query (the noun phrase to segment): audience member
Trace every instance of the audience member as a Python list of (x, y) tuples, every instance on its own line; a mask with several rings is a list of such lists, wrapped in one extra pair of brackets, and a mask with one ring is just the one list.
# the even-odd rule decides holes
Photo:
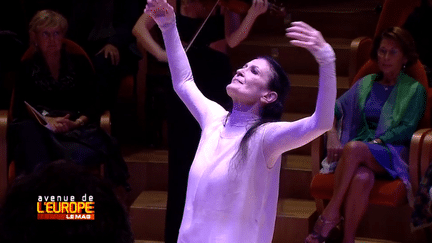
[[(64, 160), (60, 160), (38, 166), (31, 175), (17, 177), (8, 193), (4, 204), (0, 211), (0, 243), (33, 243), (37, 242), (52, 243), (74, 243), (78, 242), (89, 243), (133, 243), (134, 241), (128, 214), (124, 205), (120, 203), (111, 186), (98, 177), (88, 172), (75, 163)], [(38, 220), (37, 204), (40, 200), (54, 195), (56, 201), (59, 195), (65, 201), (71, 201), (71, 195), (77, 203), (82, 201), (84, 196), (86, 201), (93, 201), (94, 220)]]
[(338, 162), (335, 172), (335, 187), (332, 198), (315, 225), (313, 232), (307, 237), (306, 242), (323, 242), (329, 237), (331, 232), (341, 221), (343, 216), (346, 220), (343, 224), (344, 234), (343, 243), (354, 243), (356, 230), (368, 205), (370, 192), (374, 184), (375, 176), (384, 176), (390, 179), (401, 178), (407, 186), (408, 195), (412, 191), (410, 185), (407, 164), (407, 152), (411, 138), (424, 112), (427, 98), (425, 87), (415, 80), (404, 73), (404, 69), (417, 61), (417, 56), (413, 39), (408, 32), (398, 27), (388, 28), (374, 40), (370, 58), (377, 61), (380, 73), (368, 75), (359, 80), (344, 94), (337, 100), (336, 105), (334, 127), (328, 132), (326, 161), (331, 162)]
[[(31, 49), (35, 52), (22, 62), (18, 78), (15, 85), (15, 96), (13, 102), (12, 115), (13, 119), (8, 129), (8, 143), (11, 153), (11, 157), (16, 163), (16, 169), (18, 173), (30, 173), (39, 164), (63, 158), (70, 159), (81, 165), (98, 165), (104, 162), (105, 174), (114, 184), (129, 187), (126, 181), (129, 176), (127, 166), (121, 155), (120, 149), (113, 139), (99, 127), (100, 114), (96, 97), (96, 85), (94, 81), (94, 73), (91, 63), (86, 56), (68, 53), (63, 41), (67, 28), (67, 21), (63, 16), (56, 12), (49, 10), (43, 10), (36, 13), (29, 25), (29, 32), (31, 39)], [(30, 115), (25, 103), (27, 102), (45, 117), (47, 123), (45, 127)]]
[(66, 15), (70, 24), (67, 37), (81, 45), (89, 55), (95, 68), (99, 83), (102, 107), (104, 109), (112, 109), (115, 103), (121, 79), (128, 75), (135, 75), (137, 71), (137, 65), (140, 53), (136, 50), (136, 41), (132, 33), (133, 26), (141, 13), (140, 8), (141, 3), (137, 0), (73, 0), (69, 11)]
[(135, 39), (131, 33), (132, 28), (141, 13), (143, 3), (137, 0), (67, 0), (59, 2), (54, 0), (35, 1), (24, 0), (23, 3), (28, 22), (35, 12), (44, 9), (49, 9), (60, 13), (68, 20), (69, 28), (66, 37), (78, 43), (89, 55), (93, 63), (97, 77), (102, 109), (111, 109), (115, 103), (121, 78), (127, 75), (136, 74), (139, 53), (136, 49)]

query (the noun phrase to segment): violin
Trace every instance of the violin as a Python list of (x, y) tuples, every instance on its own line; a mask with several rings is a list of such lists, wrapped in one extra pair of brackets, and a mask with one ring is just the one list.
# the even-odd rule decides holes
[[(253, 0), (219, 0), (218, 4), (226, 8), (232, 12), (242, 15), (247, 14), (248, 11), (252, 5)], [(276, 0), (269, 0), (268, 3), (268, 11), (272, 14), (274, 14), (278, 16), (285, 17), (287, 14), (285, 7), (281, 4), (276, 3)]]

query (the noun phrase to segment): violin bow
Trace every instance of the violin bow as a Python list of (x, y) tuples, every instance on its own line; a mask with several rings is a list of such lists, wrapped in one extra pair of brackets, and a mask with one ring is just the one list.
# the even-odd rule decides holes
[(185, 50), (185, 52), (187, 52), (191, 46), (202, 29), (209, 18), (216, 8), (216, 7), (218, 4), (220, 0), (217, 0), (216, 4), (215, 4), (210, 12), (206, 18), (203, 22), (200, 27), (197, 31), (192, 39), (188, 45)]
[[(202, 29), (206, 23), (209, 18), (216, 8), (216, 7), (220, 1), (221, 0), (217, 0), (216, 4), (215, 4), (210, 12), (206, 18), (201, 25), (188, 45), (185, 49), (185, 52), (187, 52), (191, 46)], [(288, 18), (288, 13), (287, 15), (285, 7), (281, 6), (277, 6), (276, 4), (269, 2), (268, 9), (269, 10), (278, 13), (278, 15), (283, 16), (286, 18)]]

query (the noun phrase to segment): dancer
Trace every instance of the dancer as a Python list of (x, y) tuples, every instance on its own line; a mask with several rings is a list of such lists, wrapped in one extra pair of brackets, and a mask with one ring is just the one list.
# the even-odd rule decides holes
[(273, 235), (276, 216), (281, 160), (281, 154), (287, 151), (304, 145), (331, 128), (334, 114), (334, 105), (336, 93), (335, 58), (332, 48), (325, 42), (320, 33), (305, 23), (295, 22), (286, 35), (292, 38), (291, 44), (308, 49), (316, 58), (320, 66), (319, 91), (316, 110), (312, 116), (293, 122), (278, 122), (282, 114), (284, 99), (289, 87), (289, 80), (282, 68), (273, 59), (266, 57), (258, 58), (246, 63), (244, 67), (238, 70), (226, 90), (233, 102), (233, 109), (229, 112), (216, 103), (206, 98), (195, 85), (192, 73), (178, 34), (173, 8), (164, 0), (149, 0), (145, 12), (152, 17), (161, 29), (164, 39), (174, 89), (201, 126), (202, 133), (197, 152), (189, 173), (186, 201), (178, 242), (271, 242)]
[[(158, 145), (162, 129), (163, 120), (166, 116), (168, 136), (168, 192), (165, 231), (165, 243), (176, 243), (184, 208), (189, 170), (199, 143), (201, 132), (200, 126), (172, 88), (167, 61), (168, 61), (161, 34), (153, 28), (156, 24), (151, 17), (143, 13), (133, 29), (133, 33), (137, 39), (138, 46), (149, 53), (147, 63), (147, 72), (145, 84), (148, 96), (146, 100), (151, 101), (146, 112), (147, 126), (154, 136), (146, 136), (147, 140)], [(188, 60), (194, 75), (194, 81), (198, 88), (207, 98), (224, 106), (230, 105), (230, 99), (224, 90), (231, 81), (233, 71), (227, 53), (228, 47), (232, 48), (240, 44), (248, 35), (256, 19), (268, 9), (268, 0), (254, 0), (242, 22), (239, 14), (217, 4), (212, 0), (168, 0), (167, 2), (175, 9), (178, 32), (183, 43), (190, 45), (187, 52)], [(202, 25), (208, 15), (206, 23)], [(201, 30), (197, 36), (196, 31)], [(192, 41), (196, 35), (195, 42)]]

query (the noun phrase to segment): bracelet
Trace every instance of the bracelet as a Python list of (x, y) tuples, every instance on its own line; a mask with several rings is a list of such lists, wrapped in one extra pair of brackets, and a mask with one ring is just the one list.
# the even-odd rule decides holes
[(77, 122), (79, 126), (83, 126), (84, 125), (84, 121), (82, 119), (78, 118), (77, 120), (76, 118), (76, 122)]

